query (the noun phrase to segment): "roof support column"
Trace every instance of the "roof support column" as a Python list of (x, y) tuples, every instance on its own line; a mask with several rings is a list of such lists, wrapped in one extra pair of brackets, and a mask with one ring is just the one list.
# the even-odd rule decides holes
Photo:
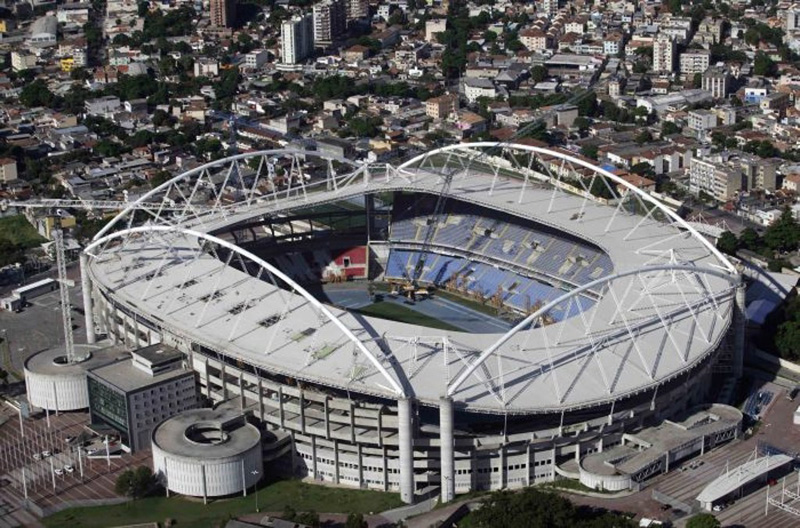
[(80, 252), (80, 263), (81, 283), (85, 324), (86, 337), (88, 345), (96, 343), (95, 329), (93, 317), (93, 306), (91, 294), (91, 282), (88, 269), (89, 263), (88, 254)]
[(745, 330), (746, 322), (745, 311), (746, 307), (745, 300), (745, 287), (744, 282), (740, 277), (740, 281), (736, 289), (735, 303), (734, 322), (733, 369), (734, 378), (741, 378), (743, 370), (744, 353), (745, 343)]
[(400, 488), (401, 500), (408, 505), (414, 502), (414, 477), (413, 454), (413, 432), (412, 403), (409, 398), (400, 398), (398, 401), (398, 423), (400, 479)]
[(453, 500), (455, 487), (454, 478), (454, 436), (453, 432), (454, 422), (453, 403), (451, 398), (444, 397), (440, 399), (440, 445), (441, 489), (441, 502), (446, 503)]

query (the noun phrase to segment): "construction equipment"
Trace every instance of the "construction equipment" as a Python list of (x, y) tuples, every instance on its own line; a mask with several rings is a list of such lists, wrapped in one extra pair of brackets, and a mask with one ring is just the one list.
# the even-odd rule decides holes
[[(5, 211), (12, 207), (25, 208), (38, 208), (53, 209), (60, 208), (64, 209), (71, 208), (76, 208), (86, 210), (122, 210), (135, 204), (136, 210), (146, 210), (166, 212), (183, 212), (187, 207), (173, 202), (166, 206), (163, 202), (136, 202), (101, 200), (79, 200), (57, 199), (32, 199), (34, 200), (18, 201), (4, 200), (0, 201), (0, 211)], [(196, 211), (201, 212), (212, 209), (210, 206), (198, 205), (192, 206)]]
[(69, 287), (74, 286), (74, 282), (67, 279), (66, 268), (66, 260), (61, 219), (66, 213), (61, 209), (57, 209), (52, 217), (53, 221), (53, 236), (58, 275), (60, 298), (60, 303), (65, 341), (65, 346), (67, 362), (71, 364), (84, 360), (85, 358), (76, 357), (73, 336), (71, 316), (71, 304), (69, 298)]

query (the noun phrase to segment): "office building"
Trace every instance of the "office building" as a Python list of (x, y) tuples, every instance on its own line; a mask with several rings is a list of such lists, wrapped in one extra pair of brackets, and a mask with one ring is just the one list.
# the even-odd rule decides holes
[(90, 416), (92, 424), (101, 424), (112, 428), (119, 432), (122, 445), (133, 452), (150, 447), (152, 430), (162, 421), (183, 411), (197, 407), (197, 395), (194, 371), (186, 367), (183, 353), (162, 344), (146, 346), (132, 353), (132, 358), (111, 363), (90, 370), (88, 374), (88, 387)]

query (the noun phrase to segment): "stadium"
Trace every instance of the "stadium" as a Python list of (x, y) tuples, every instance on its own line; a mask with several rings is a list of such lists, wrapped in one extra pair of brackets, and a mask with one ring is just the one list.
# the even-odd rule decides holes
[[(132, 348), (162, 342), (182, 350), (199, 378), (203, 395), (216, 402), (235, 399), (278, 436), (290, 440), (292, 473), (343, 485), (399, 492), (406, 503), (440, 490), (443, 500), (468, 491), (520, 487), (569, 475), (562, 464), (625, 444), (625, 435), (679, 415), (706, 401), (718, 381), (740, 375), (743, 349), (743, 288), (735, 267), (686, 222), (627, 179), (569, 152), (524, 144), (467, 143), (432, 150), (398, 165), (344, 159), (318, 151), (285, 149), (235, 155), (191, 169), (147, 193), (110, 221), (81, 255), (89, 343), (101, 334)], [(632, 479), (645, 478), (655, 467), (643, 467)]]

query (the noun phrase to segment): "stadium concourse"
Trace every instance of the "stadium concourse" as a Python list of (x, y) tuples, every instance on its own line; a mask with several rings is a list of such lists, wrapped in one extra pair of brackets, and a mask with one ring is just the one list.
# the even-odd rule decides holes
[[(339, 484), (400, 492), (405, 503), (440, 489), (443, 501), (472, 490), (514, 488), (570, 475), (558, 465), (621, 445), (627, 432), (657, 425), (706, 401), (712, 382), (741, 374), (743, 290), (738, 272), (712, 245), (667, 208), (621, 178), (567, 152), (520, 144), (471, 143), (446, 147), (420, 155), (398, 166), (355, 162), (312, 151), (280, 150), (243, 154), (219, 160), (178, 175), (139, 199), (155, 205), (138, 211), (135, 203), (110, 222), (81, 255), (89, 343), (101, 334), (132, 347), (161, 342), (183, 351), (199, 378), (203, 393), (214, 402), (235, 399), (267, 428), (292, 437), (290, 472)], [(395, 316), (378, 316), (381, 297), (409, 288), (486, 312), (507, 323), (507, 330), (472, 332), (416, 322), (424, 320), (411, 300), (390, 308)], [(325, 283), (362, 283), (373, 305), (357, 310), (331, 304), (323, 294)], [(414, 318), (399, 317), (400, 310), (410, 310)], [(699, 445), (715, 441), (700, 434)]]

